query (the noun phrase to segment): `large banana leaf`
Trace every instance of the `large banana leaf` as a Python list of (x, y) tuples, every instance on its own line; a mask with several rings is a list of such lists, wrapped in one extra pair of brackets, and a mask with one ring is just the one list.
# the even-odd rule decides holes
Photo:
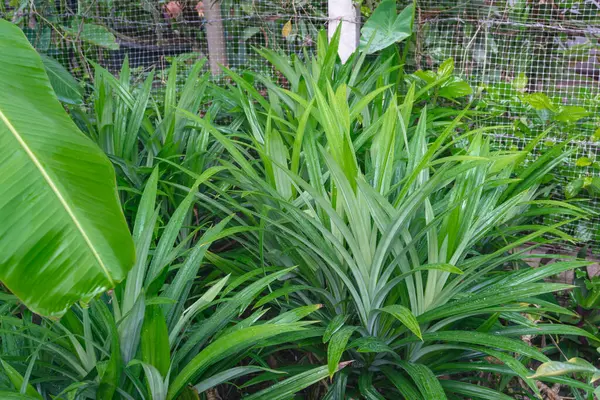
[(32, 310), (43, 315), (60, 316), (70, 305), (79, 300), (85, 301), (110, 288), (124, 278), (134, 259), (133, 243), (118, 201), (114, 171), (109, 161), (99, 148), (80, 131), (70, 119), (55, 96), (41, 60), (18, 27), (0, 19), (0, 280)]

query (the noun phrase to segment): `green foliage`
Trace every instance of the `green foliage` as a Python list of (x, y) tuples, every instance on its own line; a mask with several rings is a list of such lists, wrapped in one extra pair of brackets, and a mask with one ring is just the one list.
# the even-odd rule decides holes
[(0, 360), (6, 374), (16, 390), (21, 391), (22, 387), (25, 387), (25, 393), (33, 398), (42, 399), (39, 393), (29, 384), (25, 382), (23, 376), (8, 363), (3, 360)]
[(81, 86), (79, 84), (66, 68), (53, 58), (40, 54), (50, 82), (56, 95), (61, 102), (73, 105), (82, 104), (83, 102)]
[(411, 4), (405, 8), (400, 14), (397, 14), (396, 7), (396, 2), (391, 0), (384, 0), (377, 7), (361, 29), (361, 37), (360, 42), (361, 48), (369, 54), (375, 53), (410, 37), (413, 31), (413, 24), (415, 12), (415, 4)]
[[(464, 359), (481, 362), (487, 355), (507, 365), (507, 377), (520, 376), (533, 393), (540, 393), (528, 370), (528, 360), (549, 361), (541, 351), (523, 344), (518, 337), (529, 330), (512, 331), (518, 312), (544, 315), (550, 310), (569, 313), (549, 306), (535, 296), (566, 289), (570, 286), (542, 282), (558, 270), (585, 266), (586, 262), (567, 261), (538, 269), (503, 269), (525, 257), (525, 252), (554, 239), (573, 240), (559, 226), (587, 215), (582, 209), (568, 203), (554, 202), (550, 210), (540, 188), (543, 177), (570, 155), (559, 146), (533, 163), (525, 162), (535, 142), (522, 151), (496, 151), (481, 134), (496, 127), (468, 129), (470, 111), (435, 108), (443, 85), (453, 81), (451, 59), (436, 72), (420, 72), (405, 79), (397, 92), (395, 62), (381, 57), (368, 65), (363, 64), (364, 56), (356, 54), (343, 66), (334, 62), (337, 42), (335, 36), (330, 46), (323, 40), (309, 67), (295, 59), (290, 61), (264, 49), (263, 54), (288, 79), (290, 90), (278, 88), (267, 77), (254, 74), (242, 76), (226, 71), (236, 84), (216, 98), (236, 123), (218, 129), (190, 113), (182, 113), (222, 144), (233, 160), (227, 167), (228, 182), (244, 194), (241, 198), (230, 197), (226, 207), (244, 214), (243, 225), (261, 227), (261, 231), (246, 235), (241, 243), (263, 264), (298, 266), (291, 280), (298, 287), (312, 286), (314, 290), (288, 293), (289, 301), (276, 300), (284, 308), (320, 302), (326, 344), (316, 354), (327, 354), (330, 372), (340, 359), (353, 360), (348, 392), (377, 393), (370, 387), (387, 388), (396, 382), (408, 382), (424, 398), (444, 398), (452, 393), (475, 393), (474, 383), (442, 387), (435, 377), (443, 363)], [(565, 215), (565, 221), (553, 226), (534, 225), (531, 219), (548, 213)], [(391, 398), (411, 391), (402, 387), (379, 392)], [(268, 99), (252, 87), (255, 81), (267, 86)], [(389, 378), (379, 366), (386, 365), (402, 378)], [(452, 376), (461, 372), (445, 369), (444, 374)], [(574, 334), (586, 335), (574, 327)]]
[(473, 94), (471, 86), (465, 81), (453, 75), (454, 69), (454, 60), (450, 58), (441, 64), (437, 72), (418, 70), (412, 77), (414, 82), (420, 89), (416, 97), (429, 93), (433, 93), (434, 98), (439, 97), (451, 100)]
[(547, 111), (551, 113), (553, 119), (556, 121), (570, 124), (575, 123), (591, 114), (585, 108), (578, 106), (557, 106), (548, 96), (543, 93), (534, 93), (530, 94), (524, 94), (520, 96), (520, 100), (539, 111)]
[[(225, 295), (223, 290), (229, 277), (216, 278), (217, 273), (193, 286), (207, 248), (212, 242), (236, 232), (237, 228), (224, 228), (229, 219), (206, 230), (196, 243), (193, 239), (199, 231), (192, 231), (178, 243), (178, 237), (183, 231), (183, 220), (173, 215), (165, 227), (157, 227), (157, 172), (155, 171), (143, 193), (134, 228), (138, 260), (126, 281), (105, 297), (91, 302), (89, 308), (75, 307), (59, 322), (44, 319), (41, 324), (6, 316), (2, 319), (4, 343), (15, 341), (23, 345), (5, 352), (5, 357), (24, 363), (33, 348), (42, 344), (40, 358), (47, 361), (63, 375), (60, 380), (44, 379), (45, 364), (33, 362), (30, 377), (37, 379), (42, 393), (55, 395), (59, 392), (110, 399), (118, 393), (142, 398), (173, 399), (190, 383), (206, 390), (211, 388), (206, 381), (223, 375), (232, 377), (241, 376), (235, 368), (243, 360), (287, 340), (285, 334), (305, 332), (308, 322), (299, 321), (315, 309), (287, 317), (263, 318), (264, 309), (251, 319), (237, 319), (267, 286), (289, 274), (291, 268), (270, 274), (247, 283), (244, 288)], [(248, 365), (246, 374), (264, 371), (260, 365)], [(150, 248), (156, 231), (166, 231), (157, 240), (152, 254)], [(6, 310), (15, 309), (12, 301), (3, 304)], [(190, 206), (183, 201), (174, 214)], [(151, 275), (152, 265), (159, 265), (158, 273)], [(166, 248), (165, 256), (158, 258), (162, 247)], [(21, 326), (21, 330), (11, 330), (17, 326)], [(157, 279), (167, 284), (156, 284)]]
[(586, 360), (579, 358), (572, 358), (565, 362), (552, 361), (541, 364), (537, 369), (535, 373), (531, 378), (538, 378), (556, 377), (566, 375), (572, 375), (579, 379), (583, 379), (587, 383), (586, 392), (587, 398), (591, 399), (600, 395), (600, 390), (597, 388), (594, 389), (594, 384), (600, 377), (600, 370)]
[(62, 29), (67, 36), (76, 37), (84, 42), (111, 50), (115, 50), (119, 48), (119, 46), (114, 35), (104, 26), (88, 23), (82, 20), (73, 19), (70, 26), (61, 26)]
[[(253, 228), (227, 227), (233, 216), (198, 215), (198, 204), (211, 179), (224, 168), (211, 165), (213, 159), (204, 155), (210, 144), (197, 135), (174, 110), (198, 110), (207, 78), (199, 76), (203, 63), (194, 66), (182, 93), (176, 93), (177, 66), (174, 62), (162, 109), (151, 103), (152, 74), (139, 89), (131, 86), (129, 69), (126, 63), (118, 79), (98, 66), (95, 92), (97, 121), (74, 107), (78, 121), (120, 168), (119, 180), (131, 186), (121, 196), (125, 204), (135, 203), (129, 212), (136, 252), (136, 260), (125, 281), (106, 294), (70, 309), (60, 321), (37, 317), (20, 307), (16, 297), (3, 296), (1, 320), (4, 369), (13, 389), (38, 397), (114, 399), (119, 398), (176, 399), (192, 383), (204, 391), (229, 379), (268, 370), (259, 358), (260, 352), (276, 349), (280, 344), (304, 335), (313, 335), (301, 320), (320, 307), (301, 308), (273, 317), (265, 316), (267, 310), (259, 309), (250, 319), (242, 315), (261, 293), (277, 279), (284, 281), (291, 269), (243, 279), (243, 287), (226, 287), (232, 268), (213, 269), (195, 283), (205, 258), (219, 259), (208, 250), (214, 242), (227, 242), (229, 236)], [(41, 77), (29, 76), (40, 80), (49, 96), (39, 98), (60, 111), (59, 120), (67, 135), (75, 130), (56, 100), (49, 101), (51, 89), (38, 58), (35, 66)], [(105, 229), (117, 230), (124, 222), (113, 221), (104, 213), (77, 208), (86, 217), (102, 218)], [(54, 283), (36, 286), (32, 299), (61, 300), (56, 296), (39, 297), (41, 291), (54, 288)], [(109, 239), (122, 242), (113, 245), (115, 250), (127, 245), (132, 238), (125, 228), (125, 240), (115, 231)], [(86, 153), (88, 163), (100, 154), (104, 169), (114, 175), (109, 161), (98, 151)], [(98, 149), (77, 131), (79, 137), (76, 150)], [(81, 186), (79, 194), (94, 198), (94, 208), (102, 204), (102, 193), (87, 194)], [(300, 390), (315, 380), (306, 379), (295, 382), (289, 390)], [(25, 51), (16, 45), (14, 49), (27, 54), (34, 52), (23, 38)], [(14, 107), (3, 111), (7, 121), (13, 121)], [(247, 369), (243, 374), (235, 369), (243, 361)], [(58, 378), (48, 374), (47, 368), (58, 372)], [(40, 116), (40, 120), (50, 121), (51, 114)], [(17, 31), (16, 27), (6, 23), (1, 26)], [(17, 117), (15, 124), (20, 129), (24, 124)], [(86, 263), (85, 259), (74, 257), (68, 259)], [(79, 273), (90, 274), (78, 264)], [(98, 178), (103, 171), (90, 170)], [(16, 93), (11, 103), (19, 105)], [(81, 280), (75, 276), (65, 282)], [(181, 150), (190, 156), (181, 158)], [(211, 156), (220, 155), (218, 148)], [(64, 277), (43, 277), (47, 280)]]
[(587, 374), (591, 384), (600, 377), (600, 371), (590, 363), (582, 359), (577, 358), (573, 358), (565, 362), (548, 362), (541, 365), (537, 368), (536, 373), (532, 377), (558, 376), (571, 373)]
[[(555, 262), (532, 269), (523, 261), (544, 244), (575, 240), (560, 227), (589, 215), (575, 203), (547, 200), (546, 176), (571, 155), (561, 143), (535, 158), (531, 155), (545, 135), (536, 136), (524, 150), (496, 150), (484, 134), (508, 126), (473, 127), (472, 116), (486, 115), (470, 108), (471, 86), (453, 75), (455, 61), (448, 59), (435, 71), (404, 72), (403, 55), (389, 51), (369, 59), (366, 52), (356, 53), (342, 65), (337, 56), (340, 31), (329, 42), (325, 31), (318, 34), (316, 56), (288, 57), (266, 49), (256, 50), (280, 75), (276, 83), (268, 73), (223, 71), (227, 78), (219, 87), (202, 74), (203, 61), (193, 65), (179, 91), (181, 59), (172, 63), (163, 93), (153, 89), (154, 73), (137, 82), (127, 60), (117, 77), (97, 65), (92, 89), (93, 110), (69, 105), (74, 121), (102, 148), (115, 166), (125, 214), (132, 227), (137, 260), (123, 283), (86, 304), (73, 306), (60, 321), (35, 316), (11, 294), (0, 295), (0, 339), (5, 373), (0, 388), (35, 398), (209, 399), (216, 389), (224, 398), (288, 399), (300, 392), (304, 399), (396, 398), (514, 398), (513, 388), (530, 397), (542, 394), (535, 380), (562, 384), (591, 395), (593, 386), (558, 374), (570, 371), (593, 372), (577, 359), (552, 365), (553, 350), (524, 343), (523, 337), (544, 336), (595, 339), (595, 333), (555, 321), (575, 313), (546, 299), (552, 293), (569, 290), (573, 286), (547, 282), (548, 277), (590, 264), (560, 255)], [(534, 108), (560, 115), (564, 109), (549, 110), (550, 98), (525, 94), (526, 77), (519, 77), (514, 89)], [(561, 222), (551, 226), (538, 225), (538, 217), (557, 216)], [(499, 384), (482, 386), (481, 373), (493, 374)], [(406, 28), (404, 13), (384, 16), (392, 29), (399, 17)], [(579, 300), (594, 297), (594, 288), (573, 292)]]
[[(598, 356), (598, 347), (600, 347), (600, 333), (598, 329), (598, 323), (600, 320), (600, 314), (597, 309), (600, 303), (600, 279), (596, 276), (589, 275), (589, 272), (593, 271), (593, 265), (587, 269), (579, 269), (574, 272), (572, 284), (576, 287), (569, 292), (567, 305), (570, 310), (574, 310), (572, 314), (559, 315), (559, 319), (561, 323), (577, 327), (582, 329), (586, 332), (586, 336), (568, 336), (558, 343), (557, 353), (552, 359), (558, 362), (565, 362), (569, 359), (574, 358), (583, 358), (594, 362)], [(580, 258), (585, 259), (589, 250), (585, 245), (580, 251), (578, 255)]]
[[(328, 370), (327, 367), (320, 367), (310, 370), (291, 378), (289, 378), (270, 387), (245, 398), (248, 400), (257, 400), (265, 398), (276, 400), (282, 400), (287, 399), (303, 388), (311, 385), (327, 377)], [(345, 367), (349, 363), (342, 363), (336, 367), (336, 371)]]
[(54, 94), (40, 58), (19, 29), (7, 21), (0, 20), (0, 62), (3, 67), (0, 76), (0, 142), (4, 150), (0, 165), (2, 180), (0, 215), (3, 221), (0, 233), (0, 250), (2, 254), (0, 278), (5, 285), (35, 312), (49, 316), (61, 316), (74, 303), (80, 300), (86, 302), (124, 279), (134, 260), (133, 243), (117, 199), (114, 172), (108, 160), (98, 147), (82, 134), (71, 121)]

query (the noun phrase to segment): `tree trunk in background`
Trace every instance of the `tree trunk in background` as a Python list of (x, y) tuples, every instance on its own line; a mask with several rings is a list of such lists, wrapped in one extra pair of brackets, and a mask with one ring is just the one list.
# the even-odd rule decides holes
[(353, 0), (328, 0), (329, 28), (328, 27), (329, 38), (332, 38), (341, 20), (342, 24), (340, 42), (338, 53), (341, 59), (344, 63), (358, 47), (360, 38), (360, 10), (355, 4)]
[(221, 73), (220, 65), (227, 65), (226, 45), (224, 36), (223, 21), (221, 11), (221, 4), (220, 0), (205, 0), (204, 13), (206, 21), (206, 33), (208, 48), (208, 56), (212, 75), (217, 75)]

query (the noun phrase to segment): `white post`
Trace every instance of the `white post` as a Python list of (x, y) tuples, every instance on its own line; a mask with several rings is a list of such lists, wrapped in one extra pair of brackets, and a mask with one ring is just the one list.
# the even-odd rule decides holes
[(341, 21), (342, 24), (339, 48), (338, 52), (341, 59), (344, 63), (358, 47), (360, 38), (360, 11), (353, 0), (328, 0), (329, 28), (328, 27), (329, 38), (331, 39)]
[[(206, 36), (208, 48), (208, 55), (211, 72), (214, 75), (218, 75), (222, 73), (220, 65), (227, 66), (227, 59), (226, 44), (224, 34), (223, 19), (221, 11), (221, 0), (208, 0), (205, 7), (203, 4), (201, 8), (206, 20)], [(199, 2), (196, 8), (199, 14), (202, 13), (198, 8), (202, 2)]]

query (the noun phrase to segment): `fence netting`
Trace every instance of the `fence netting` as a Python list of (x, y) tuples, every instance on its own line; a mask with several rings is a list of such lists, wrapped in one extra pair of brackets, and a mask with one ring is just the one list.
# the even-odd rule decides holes
[[(597, 159), (600, 142), (600, 0), (533, 0), (461, 1), (419, 0), (416, 18), (416, 38), (412, 61), (417, 68), (433, 68), (450, 57), (454, 59), (457, 72), (470, 81), (481, 93), (484, 103), (482, 107), (493, 114), (479, 123), (499, 127), (492, 135), (497, 146), (507, 149), (521, 149), (546, 130), (548, 135), (535, 146), (538, 153), (554, 143), (568, 141), (565, 151), (572, 151), (567, 163), (562, 164), (556, 177), (558, 185), (552, 194), (555, 199), (582, 198), (581, 206), (600, 212), (599, 194), (600, 190), (600, 159)], [(600, 218), (593, 217), (568, 225), (569, 233), (598, 250), (600, 246)], [(562, 222), (557, 219), (550, 219), (547, 224)]]
[[(522, 149), (542, 132), (548, 131), (548, 135), (535, 146), (538, 152), (556, 142), (568, 141), (565, 151), (572, 151), (568, 162), (561, 165), (553, 198), (563, 199), (567, 196), (582, 199), (581, 205), (600, 212), (600, 160), (597, 156), (600, 140), (600, 0), (418, 0), (415, 21), (415, 37), (408, 60), (409, 68), (433, 69), (446, 59), (453, 57), (457, 73), (469, 80), (482, 100), (477, 107), (492, 114), (479, 123), (500, 126), (491, 134), (496, 145), (509, 149)], [(174, 57), (190, 64), (196, 60), (210, 55), (206, 68), (215, 69), (219, 63), (238, 70), (271, 71), (271, 67), (254, 51), (254, 47), (266, 47), (288, 53), (310, 52), (315, 46), (318, 31), (328, 24), (327, 1), (266, 0), (176, 1), (136, 0), (0, 0), (0, 16), (19, 24), (36, 48), (64, 65), (79, 79), (88, 79), (92, 72), (91, 63), (95, 62), (114, 72), (118, 71), (126, 56), (133, 71), (142, 74), (154, 68), (159, 79), (166, 79), (164, 72)], [(600, 250), (600, 216), (570, 224), (570, 234)], [(377, 1), (362, 1), (363, 8), (376, 6)], [(408, 1), (398, 1), (398, 6), (403, 7)]]
[(90, 73), (89, 62), (95, 62), (112, 71), (117, 71), (127, 56), (131, 67), (141, 71), (153, 69), (165, 70), (174, 56), (190, 62), (212, 55), (207, 67), (216, 68), (221, 64), (236, 69), (264, 70), (269, 68), (252, 47), (266, 47), (287, 52), (301, 52), (302, 48), (311, 49), (316, 41), (318, 31), (327, 23), (327, 1), (225, 0), (217, 2), (213, 0), (198, 1), (114, 0), (41, 0), (1, 1), (0, 16), (19, 24), (37, 49), (59, 61), (81, 79)]

